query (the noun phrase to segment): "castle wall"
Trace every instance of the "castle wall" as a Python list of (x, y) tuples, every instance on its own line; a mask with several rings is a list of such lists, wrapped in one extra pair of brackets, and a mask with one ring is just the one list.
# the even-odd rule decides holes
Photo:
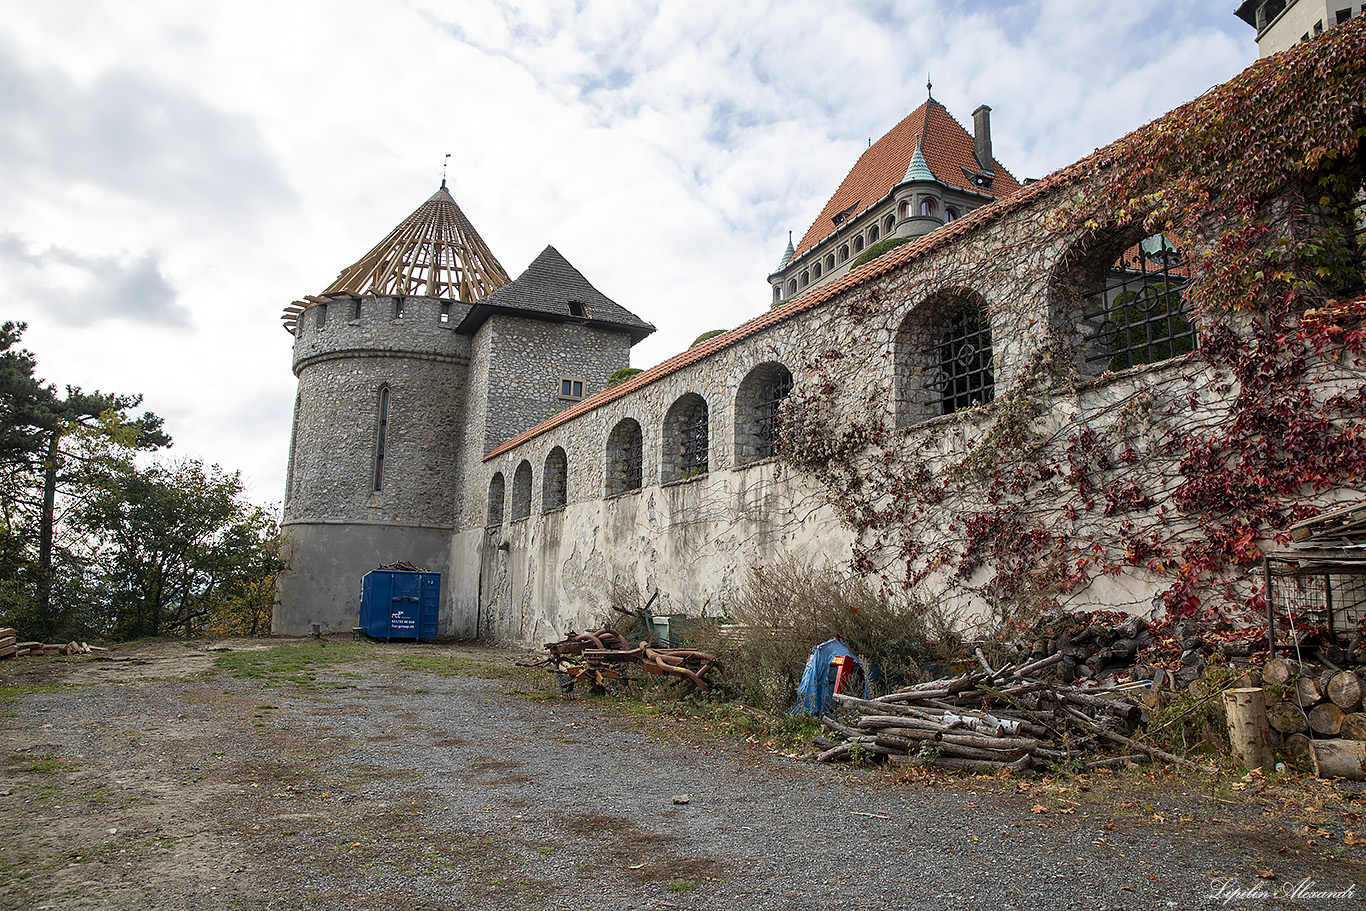
[[(1079, 609), (1161, 610), (1184, 548), (1202, 546), (1200, 517), (1184, 514), (1175, 497), (1189, 445), (1229, 423), (1238, 385), (1198, 356), (1175, 357), (1109, 373), (1091, 291), (1142, 232), (1134, 226), (1084, 230), (1058, 228), (1069, 192), (1064, 186), (991, 218), (974, 217), (891, 254), (856, 285), (835, 285), (794, 301), (623, 387), (623, 391), (515, 446), (467, 464), (450, 565), (453, 627), (503, 639), (544, 642), (604, 615), (610, 588), (618, 580), (661, 595), (656, 613), (722, 613), (752, 567), (786, 556), (855, 566), (894, 593), (908, 582), (915, 596), (964, 623), (1001, 617), (1030, 597)], [(968, 306), (980, 306), (990, 326), (995, 399), (939, 415), (926, 395), (951, 319)], [(750, 417), (735, 405), (744, 380), (754, 369), (785, 365), (796, 383), (782, 418), (797, 423), (790, 460), (739, 464), (736, 441)], [(672, 407), (686, 398), (707, 403), (706, 471), (675, 481), (668, 468), (678, 458)], [(623, 421), (641, 427), (640, 490), (612, 496), (612, 441)], [(1363, 372), (1325, 359), (1309, 382), (1319, 402), (1362, 388)], [(1256, 586), (1255, 570), (1234, 565), (1206, 584), (1228, 604), (1239, 604)], [(561, 448), (567, 456), (567, 505), (545, 502), (542, 483), (548, 460)], [(515, 517), (516, 478), (531, 476), (526, 517)], [(488, 501), (495, 474), (505, 483), (495, 516)]]

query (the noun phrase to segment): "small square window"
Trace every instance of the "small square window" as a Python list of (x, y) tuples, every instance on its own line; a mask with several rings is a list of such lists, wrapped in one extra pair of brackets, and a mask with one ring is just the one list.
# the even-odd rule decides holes
[(439, 319), (440, 324), (444, 325), (450, 323), (450, 303), (442, 301)]
[(1351, 16), (1351, 8), (1336, 10), (1336, 24), (1342, 24), (1348, 21)]
[(584, 385), (582, 380), (570, 378), (562, 378), (560, 381), (560, 398), (565, 399), (582, 399)]

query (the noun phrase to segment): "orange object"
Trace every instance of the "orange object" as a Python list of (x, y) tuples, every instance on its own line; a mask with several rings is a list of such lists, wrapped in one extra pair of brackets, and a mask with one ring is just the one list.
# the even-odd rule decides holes
[(830, 665), (837, 669), (833, 690), (837, 694), (842, 694), (847, 684), (855, 662), (854, 658), (846, 655), (832, 658)]

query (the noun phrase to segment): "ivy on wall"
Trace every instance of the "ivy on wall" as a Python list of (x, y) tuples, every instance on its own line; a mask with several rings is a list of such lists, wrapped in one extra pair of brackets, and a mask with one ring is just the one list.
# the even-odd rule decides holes
[[(1058, 328), (994, 403), (903, 430), (895, 427), (886, 402), (842, 349), (818, 353), (805, 365), (807, 377), (784, 405), (783, 458), (820, 479), (840, 517), (858, 532), (854, 566), (892, 586), (916, 587), (930, 580), (990, 608), (996, 620), (1010, 622), (1084, 597), (1104, 577), (1135, 573), (1156, 584), (1159, 603), (1175, 616), (1236, 619), (1264, 607), (1254, 564), (1291, 523), (1320, 511), (1326, 493), (1361, 492), (1366, 474), (1366, 364), (1361, 323), (1366, 301), (1350, 230), (1366, 169), (1366, 17), (1359, 17), (1291, 51), (1261, 60), (1239, 76), (1055, 176), (1048, 191), (1060, 197), (1046, 230), (1066, 236), (1103, 238), (1127, 230), (1166, 234), (1191, 253), (1187, 307), (1201, 334), (1198, 350), (1156, 366), (1128, 370), (1121, 379), (1085, 380), (1077, 368), (1076, 339)], [(889, 313), (886, 294), (853, 291), (848, 314), (856, 323)]]

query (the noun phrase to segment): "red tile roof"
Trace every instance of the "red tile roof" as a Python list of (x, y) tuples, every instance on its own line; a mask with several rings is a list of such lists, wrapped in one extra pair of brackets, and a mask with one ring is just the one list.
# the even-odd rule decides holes
[(963, 169), (976, 173), (982, 171), (975, 156), (975, 140), (940, 103), (931, 98), (912, 112), (863, 153), (795, 248), (795, 258), (808, 251), (836, 229), (834, 216), (847, 210), (847, 218), (852, 218), (879, 202), (904, 179), (919, 136), (922, 154), (935, 177), (944, 184), (967, 192), (998, 198), (1017, 192), (1021, 184), (993, 157), (992, 167), (995, 175), (991, 191), (985, 192), (971, 183)]

